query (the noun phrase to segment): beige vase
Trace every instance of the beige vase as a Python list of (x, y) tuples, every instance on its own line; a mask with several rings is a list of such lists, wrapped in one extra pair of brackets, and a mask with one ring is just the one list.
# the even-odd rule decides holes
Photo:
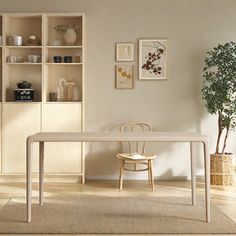
[(74, 29), (69, 28), (69, 30), (68, 28), (64, 34), (64, 38), (67, 45), (74, 45), (76, 41), (76, 37), (77, 37), (76, 33)]

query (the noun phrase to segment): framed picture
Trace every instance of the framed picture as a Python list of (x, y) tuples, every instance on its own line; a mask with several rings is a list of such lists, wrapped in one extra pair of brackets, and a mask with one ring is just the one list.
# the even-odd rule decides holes
[(146, 39), (142, 40), (139, 40), (139, 79), (142, 80), (163, 80), (167, 79), (166, 73), (167, 61), (167, 40), (165, 39)]
[(134, 73), (134, 66), (132, 65), (117, 65), (115, 66), (116, 74), (115, 88), (120, 89), (132, 89), (134, 85), (134, 77), (133, 79)]
[(116, 61), (133, 61), (134, 59), (134, 43), (116, 43)]

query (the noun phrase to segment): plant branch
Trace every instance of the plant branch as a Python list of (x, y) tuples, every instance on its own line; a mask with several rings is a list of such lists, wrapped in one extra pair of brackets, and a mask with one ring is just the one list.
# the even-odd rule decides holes
[(223, 132), (222, 127), (222, 122), (221, 124), (222, 120), (221, 122), (222, 116), (220, 110), (218, 113), (218, 135), (217, 140), (216, 149), (215, 153), (218, 154), (219, 152), (220, 139), (222, 134), (222, 130)]

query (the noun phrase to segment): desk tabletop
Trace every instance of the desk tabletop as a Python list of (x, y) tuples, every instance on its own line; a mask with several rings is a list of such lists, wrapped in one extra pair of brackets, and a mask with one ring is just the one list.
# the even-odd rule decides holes
[(176, 132), (40, 132), (28, 137), (28, 142), (106, 142), (129, 141), (137, 141), (160, 142), (192, 142), (190, 141), (197, 142), (209, 142), (209, 137), (198, 133)]

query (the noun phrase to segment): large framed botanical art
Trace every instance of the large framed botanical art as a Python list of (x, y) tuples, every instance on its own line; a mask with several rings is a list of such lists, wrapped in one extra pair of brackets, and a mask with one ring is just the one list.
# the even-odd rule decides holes
[(163, 80), (167, 79), (166, 73), (167, 61), (167, 40), (165, 39), (143, 39), (139, 40), (139, 79), (142, 80)]

